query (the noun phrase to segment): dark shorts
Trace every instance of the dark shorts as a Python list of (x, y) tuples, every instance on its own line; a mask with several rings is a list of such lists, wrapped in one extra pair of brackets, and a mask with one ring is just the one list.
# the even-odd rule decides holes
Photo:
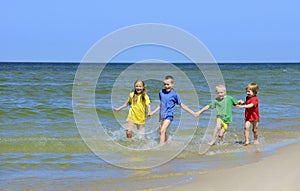
[(159, 121), (168, 120), (173, 121), (173, 116), (168, 116), (164, 118), (159, 119), (161, 120)]

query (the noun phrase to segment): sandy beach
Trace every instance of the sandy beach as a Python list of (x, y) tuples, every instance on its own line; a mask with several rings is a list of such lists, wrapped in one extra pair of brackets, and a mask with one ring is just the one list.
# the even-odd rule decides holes
[(274, 155), (264, 158), (258, 162), (236, 167), (230, 168), (215, 169), (209, 170), (205, 174), (200, 174), (190, 183), (166, 189), (168, 190), (177, 191), (185, 190), (222, 191), (272, 191), (300, 191), (300, 184), (299, 180), (300, 176), (300, 164), (299, 166), (300, 158), (300, 143), (296, 143), (284, 147), (277, 150)]

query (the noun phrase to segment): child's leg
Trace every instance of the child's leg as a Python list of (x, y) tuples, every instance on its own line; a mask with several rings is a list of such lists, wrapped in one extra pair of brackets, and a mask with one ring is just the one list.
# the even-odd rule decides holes
[(249, 131), (251, 123), (250, 121), (246, 121), (245, 123), (244, 130), (245, 141), (244, 145), (247, 146), (249, 143)]
[(126, 134), (126, 135), (128, 139), (132, 140), (132, 131), (134, 124), (134, 123), (128, 121), (127, 125)]
[(219, 142), (220, 144), (223, 140), (224, 135), (226, 131), (225, 128), (221, 128), (219, 135), (218, 143)]
[(216, 122), (216, 126), (214, 130), (211, 142), (207, 143), (212, 146), (213, 145), (215, 144), (217, 134), (221, 127), (221, 123), (222, 122), (218, 121)]
[(227, 124), (222, 121), (220, 121), (221, 123), (221, 130), (220, 130), (218, 142), (221, 143), (223, 140), (224, 135), (226, 131), (228, 128), (229, 124)]
[(254, 137), (254, 144), (259, 144), (258, 139), (258, 135), (259, 137), (258, 132), (258, 121), (253, 121), (252, 126), (253, 124), (253, 129), (252, 129)]
[(138, 137), (139, 139), (143, 138), (145, 133), (144, 128), (144, 124), (137, 124), (137, 131)]
[(167, 141), (166, 131), (169, 126), (170, 126), (171, 122), (171, 121), (167, 119), (162, 121), (161, 120), (160, 127), (160, 143), (161, 145)]

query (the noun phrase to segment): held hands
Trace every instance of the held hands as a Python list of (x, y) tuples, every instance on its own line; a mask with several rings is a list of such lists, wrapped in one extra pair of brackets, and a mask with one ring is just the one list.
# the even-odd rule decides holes
[(242, 100), (238, 100), (238, 105), (243, 105), (245, 102)]
[(148, 112), (147, 116), (149, 117), (153, 117), (151, 116), (153, 115), (157, 112), (155, 111), (148, 111)]
[(245, 104), (246, 103), (242, 100), (238, 100), (238, 104), (234, 107), (239, 108), (244, 108), (243, 104)]
[(193, 111), (190, 113), (195, 117), (193, 118), (197, 118), (197, 116), (195, 112)]
[(198, 112), (194, 112), (194, 117), (197, 118), (199, 117), (201, 113), (200, 112), (199, 110)]
[(196, 118), (200, 117), (198, 116), (200, 115), (196, 115), (198, 114), (194, 112), (193, 116)]

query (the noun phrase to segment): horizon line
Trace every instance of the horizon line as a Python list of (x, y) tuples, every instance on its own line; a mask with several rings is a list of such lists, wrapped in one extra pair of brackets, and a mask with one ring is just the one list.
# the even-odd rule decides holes
[[(213, 62), (201, 63), (204, 64), (210, 64), (214, 63), (219, 64), (300, 64), (300, 61), (250, 61), (239, 61), (241, 62), (235, 61), (231, 61), (233, 62)], [(39, 63), (58, 64), (63, 64), (61, 63), (68, 64), (78, 64), (83, 63), (80, 61), (0, 61), (0, 64), (7, 63), (18, 64), (25, 63), (23, 64), (30, 63), (34, 63), (38, 64)], [(123, 61), (125, 62), (117, 61), (119, 62), (113, 61), (115, 62), (107, 62), (110, 64), (132, 64), (137, 62)], [(176, 64), (191, 64), (195, 62), (171, 62), (169, 63)], [(103, 64), (106, 62), (87, 62), (85, 63), (96, 64)], [(149, 63), (154, 64), (158, 63), (161, 64), (161, 62), (146, 62)]]

